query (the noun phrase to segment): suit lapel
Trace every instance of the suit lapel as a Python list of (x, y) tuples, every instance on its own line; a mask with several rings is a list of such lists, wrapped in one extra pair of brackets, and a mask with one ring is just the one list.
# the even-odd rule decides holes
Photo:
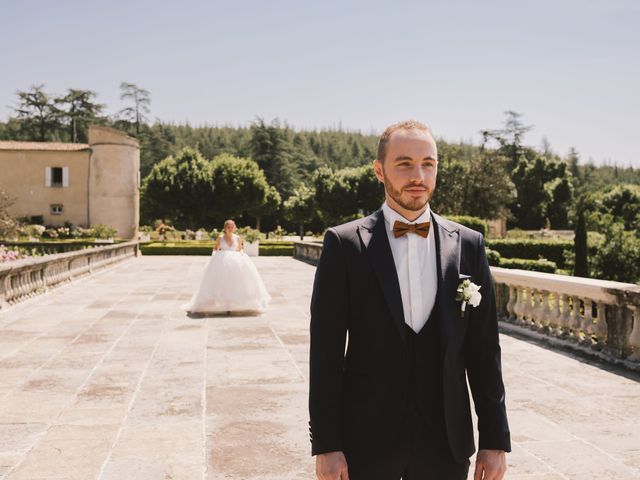
[(382, 209), (366, 218), (358, 230), (360, 237), (384, 295), (385, 300), (388, 305), (400, 336), (405, 342), (405, 324), (401, 293), (397, 273), (386, 230), (386, 225)]
[(432, 220), (434, 224), (435, 241), (437, 254), (438, 283), (437, 298), (440, 308), (440, 328), (443, 352), (446, 353), (449, 341), (455, 335), (454, 331), (459, 323), (456, 308), (455, 294), (459, 278), (460, 252), (460, 231), (457, 227), (438, 215), (432, 212)]

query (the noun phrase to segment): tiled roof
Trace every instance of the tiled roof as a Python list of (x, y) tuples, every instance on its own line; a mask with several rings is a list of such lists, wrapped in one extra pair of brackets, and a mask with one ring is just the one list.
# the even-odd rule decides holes
[(90, 148), (88, 144), (74, 143), (48, 142), (30, 142), (8, 141), (0, 141), (0, 150), (27, 151), (82, 151)]

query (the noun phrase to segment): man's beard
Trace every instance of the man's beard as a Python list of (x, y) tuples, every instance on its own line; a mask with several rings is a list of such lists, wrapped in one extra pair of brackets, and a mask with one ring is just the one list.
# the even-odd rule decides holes
[(428, 203), (432, 197), (433, 191), (428, 189), (425, 185), (415, 185), (413, 184), (405, 186), (407, 187), (422, 187), (426, 189), (428, 193), (427, 197), (424, 201), (419, 198), (411, 198), (410, 200), (406, 201), (401, 198), (402, 193), (400, 190), (396, 190), (385, 177), (384, 182), (386, 193), (401, 207), (409, 211), (418, 211), (424, 208)]

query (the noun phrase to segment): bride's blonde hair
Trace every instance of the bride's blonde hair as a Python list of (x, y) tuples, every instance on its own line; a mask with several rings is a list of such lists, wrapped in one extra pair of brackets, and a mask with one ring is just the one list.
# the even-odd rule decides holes
[(224, 222), (223, 229), (226, 229), (227, 227), (227, 226), (231, 225), (235, 228), (233, 229), (237, 228), (235, 223), (234, 220), (229, 219)]

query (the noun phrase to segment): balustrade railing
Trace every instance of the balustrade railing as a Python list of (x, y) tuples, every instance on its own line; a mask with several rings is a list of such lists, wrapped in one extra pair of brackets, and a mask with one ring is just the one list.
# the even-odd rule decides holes
[(0, 265), (0, 309), (43, 292), (52, 287), (81, 276), (86, 275), (120, 261), (138, 255), (139, 249), (137, 240), (111, 245), (103, 246), (9, 262)]
[[(491, 267), (494, 283), (500, 324), (503, 331), (523, 334), (547, 340), (554, 345), (568, 347), (616, 363), (622, 363), (631, 368), (640, 369), (640, 285), (521, 270)], [(322, 250), (322, 244), (310, 242), (294, 242), (294, 257), (316, 265)]]
[(503, 322), (521, 331), (532, 331), (571, 347), (612, 359), (640, 362), (640, 287), (633, 284), (520, 270), (492, 267), (499, 317)]

